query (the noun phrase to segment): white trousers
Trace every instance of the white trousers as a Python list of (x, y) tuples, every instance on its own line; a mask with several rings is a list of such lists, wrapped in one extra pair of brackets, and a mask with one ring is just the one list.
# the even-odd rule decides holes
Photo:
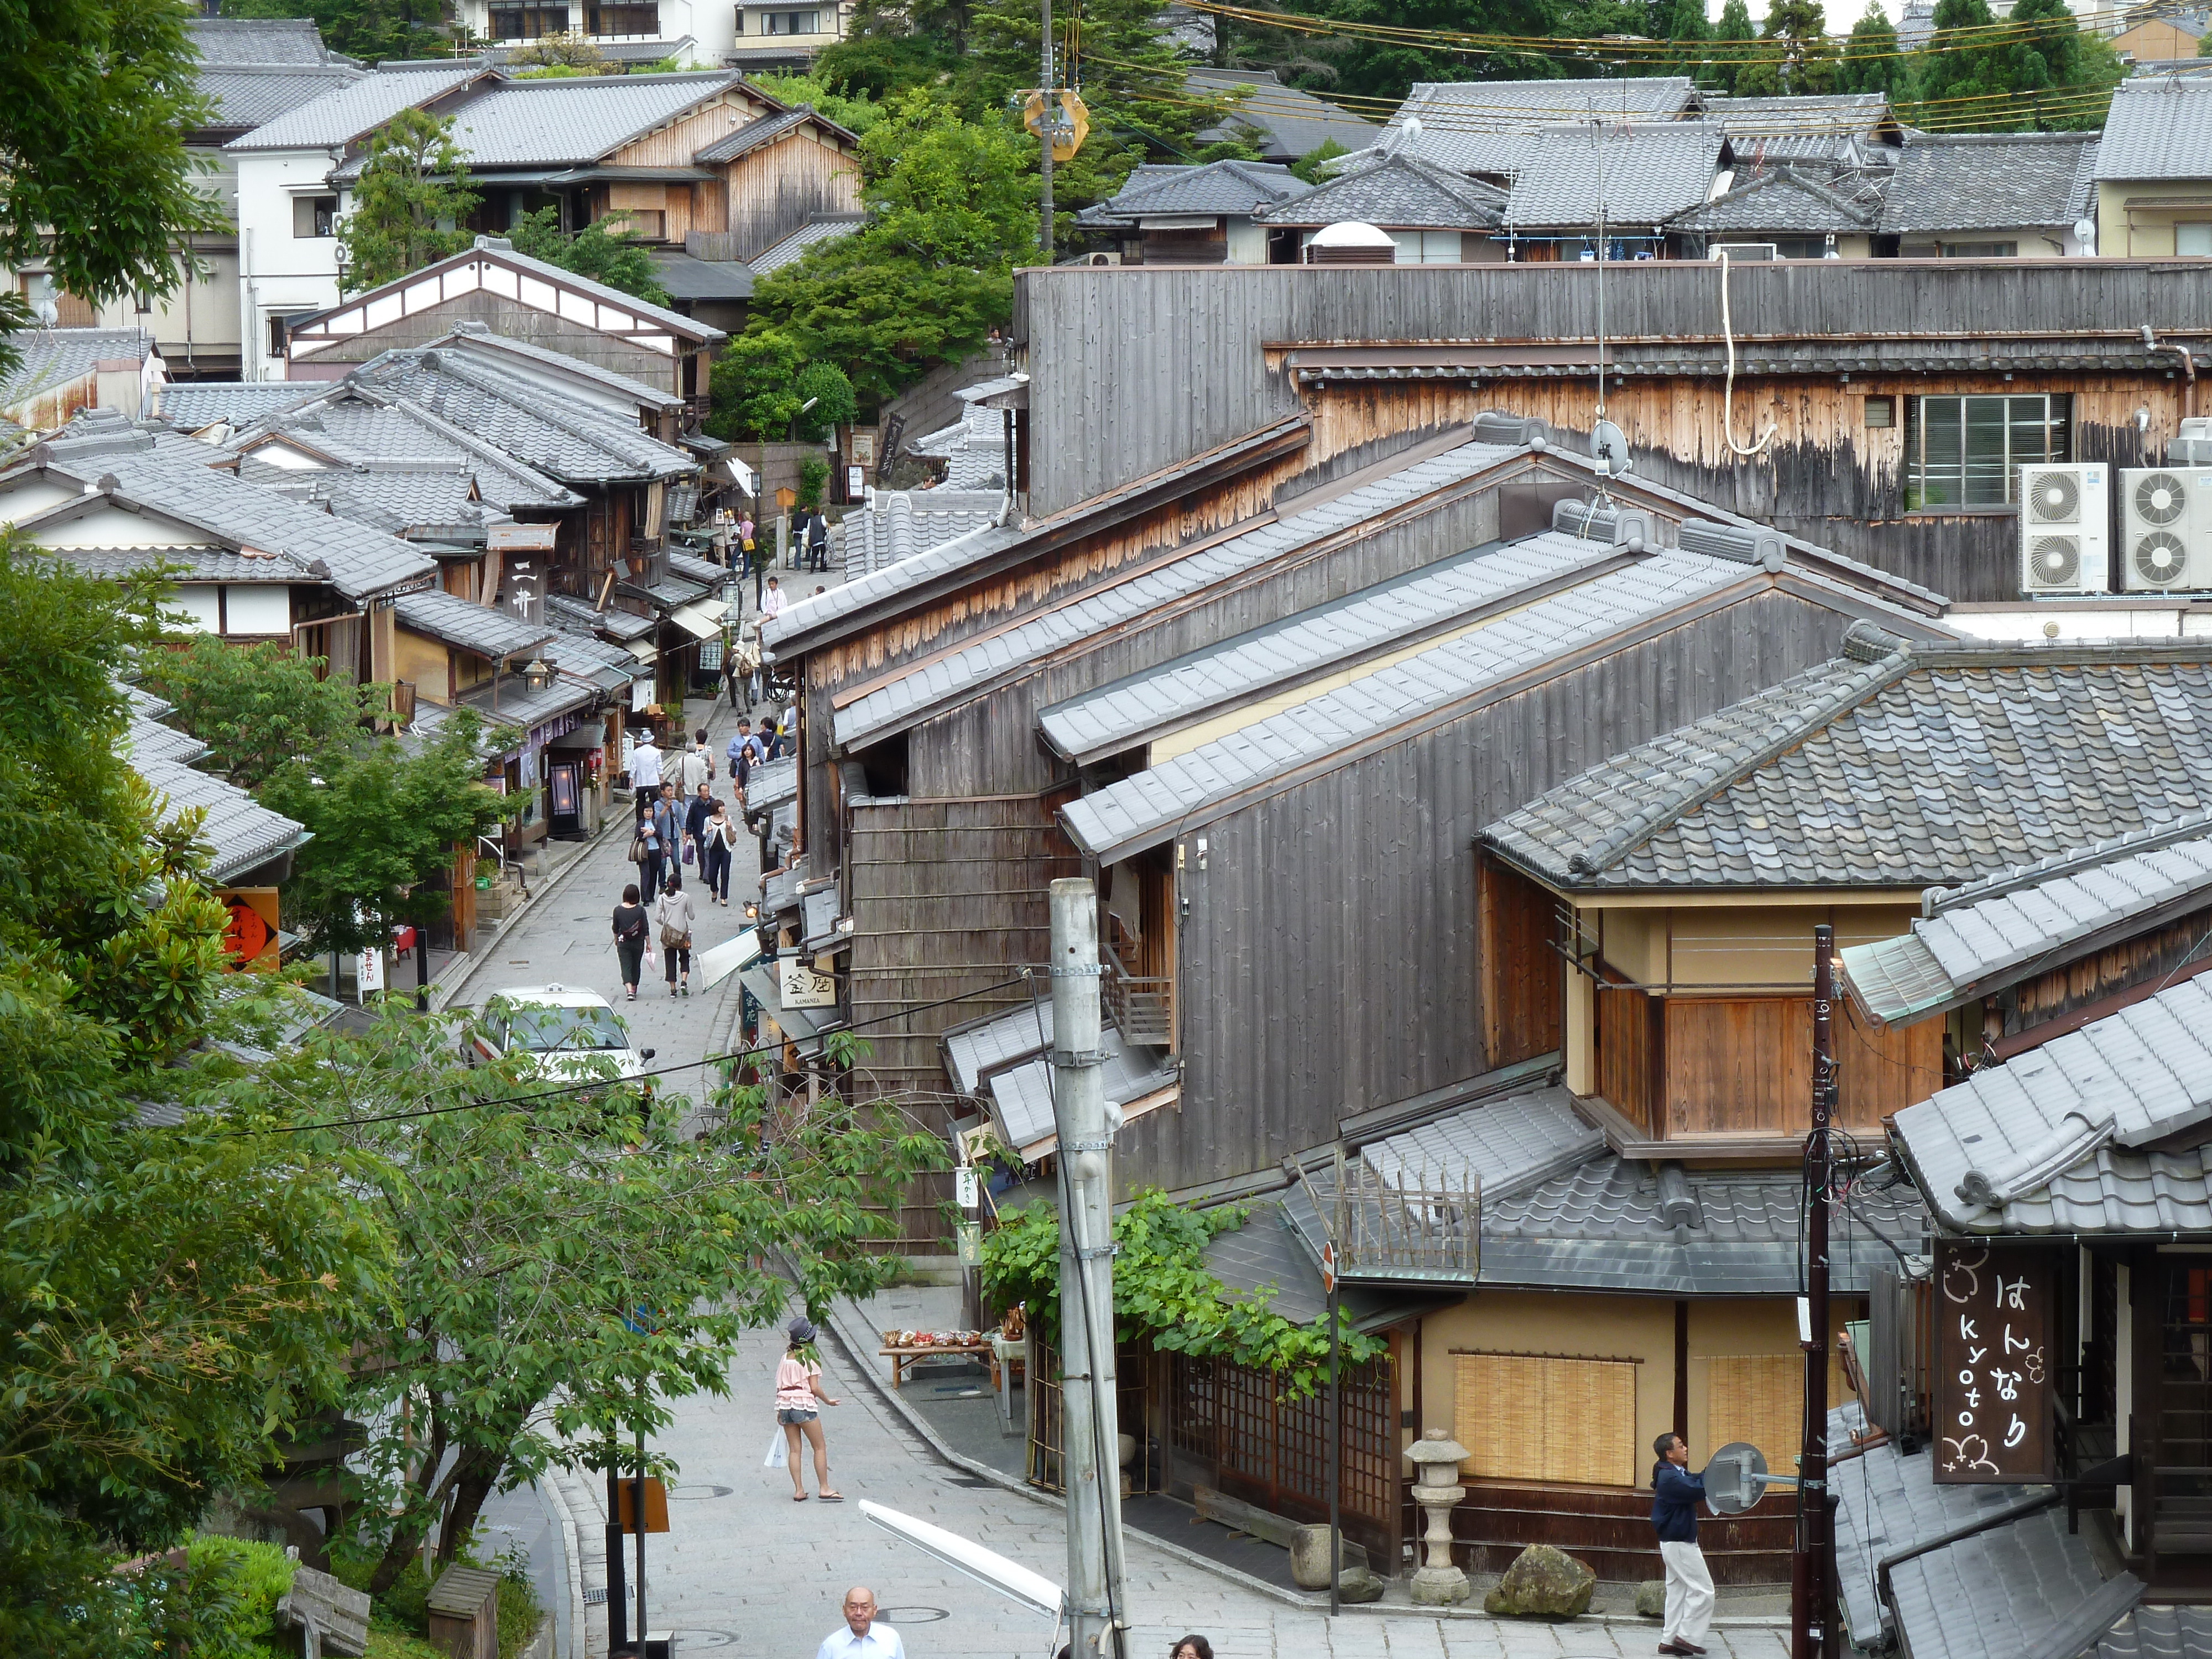
[(1662, 1643), (1678, 1642), (1701, 1646), (1708, 1632), (1715, 1602), (1714, 1584), (1697, 1543), (1662, 1541), (1659, 1546), (1665, 1568), (1665, 1613), (1662, 1635)]

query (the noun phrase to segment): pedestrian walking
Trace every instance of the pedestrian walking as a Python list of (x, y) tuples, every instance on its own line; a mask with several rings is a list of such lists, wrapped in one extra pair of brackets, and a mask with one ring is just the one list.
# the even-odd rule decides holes
[(1707, 1632), (1716, 1599), (1712, 1581), (1698, 1542), (1697, 1503), (1706, 1496), (1703, 1478), (1687, 1472), (1688, 1449), (1683, 1437), (1670, 1431), (1658, 1436), (1654, 1445), (1659, 1459), (1653, 1470), (1654, 1503), (1651, 1516), (1665, 1569), (1664, 1619), (1657, 1652), (1674, 1656), (1701, 1656), (1708, 1650), (1699, 1644)]
[(757, 547), (756, 528), (748, 509), (742, 512), (737, 527), (738, 545), (744, 561), (742, 574), (750, 574)]
[(709, 898), (724, 908), (728, 908), (728, 894), (738, 832), (734, 821), (727, 815), (723, 803), (715, 799), (701, 834), (702, 877)]
[(642, 902), (652, 904), (658, 891), (661, 873), (667, 863), (666, 848), (660, 838), (659, 822), (655, 810), (658, 791), (649, 793), (641, 791), (636, 797), (637, 817), (631, 851), (632, 860), (639, 866)]
[(818, 509), (813, 514), (809, 532), (808, 546), (811, 567), (816, 570), (826, 571), (828, 568), (829, 535), (829, 523), (824, 513)]
[(776, 1417), (786, 1435), (788, 1469), (794, 1489), (794, 1501), (806, 1501), (803, 1477), (804, 1443), (813, 1447), (817, 1489), (823, 1501), (842, 1502), (842, 1494), (829, 1486), (829, 1455), (819, 1416), (819, 1405), (836, 1406), (842, 1402), (829, 1395), (823, 1383), (823, 1370), (816, 1345), (818, 1332), (811, 1321), (803, 1315), (794, 1317), (787, 1326), (787, 1351), (779, 1361), (775, 1375)]
[(672, 868), (665, 876), (664, 890), (653, 906), (653, 916), (660, 943), (670, 995), (688, 997), (692, 932), (697, 913), (691, 896), (684, 889), (680, 873)]
[(642, 793), (647, 799), (659, 787), (662, 778), (661, 767), (662, 757), (655, 744), (653, 732), (648, 728), (639, 735), (633, 750), (629, 764), (629, 776), (634, 793)]
[(612, 930), (621, 966), (622, 981), (629, 1000), (635, 1001), (644, 953), (648, 938), (648, 915), (641, 901), (641, 888), (637, 883), (624, 886), (622, 902), (612, 909)]
[(704, 845), (701, 836), (703, 826), (714, 807), (719, 804), (712, 794), (710, 784), (702, 781), (693, 796), (685, 804), (684, 831), (686, 848), (685, 862), (697, 864), (704, 871)]
[(688, 801), (700, 788), (714, 776), (714, 763), (705, 729), (696, 731), (692, 746), (678, 758), (673, 773), (679, 799)]
[(647, 890), (648, 902), (666, 887), (679, 871), (683, 842), (683, 810), (675, 799), (675, 784), (664, 780), (653, 806), (650, 821), (653, 830), (649, 851), (654, 854), (653, 879)]
[(847, 1591), (842, 1605), (846, 1627), (830, 1634), (818, 1647), (816, 1659), (905, 1659), (902, 1644), (896, 1631), (879, 1619), (873, 1591), (857, 1585)]
[(778, 578), (772, 576), (768, 579), (760, 605), (761, 614), (764, 619), (772, 620), (781, 613), (787, 600), (781, 589)]

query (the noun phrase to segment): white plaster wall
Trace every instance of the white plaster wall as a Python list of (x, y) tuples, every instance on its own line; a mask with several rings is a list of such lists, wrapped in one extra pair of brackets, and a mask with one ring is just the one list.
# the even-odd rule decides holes
[(243, 378), (251, 380), (280, 380), (285, 378), (283, 360), (270, 355), (267, 319), (272, 314), (318, 311), (335, 305), (339, 299), (336, 238), (295, 237), (292, 204), (298, 196), (329, 193), (323, 183), (339, 159), (333, 151), (317, 149), (240, 154), (238, 157), (238, 218), (240, 241), (240, 318)]

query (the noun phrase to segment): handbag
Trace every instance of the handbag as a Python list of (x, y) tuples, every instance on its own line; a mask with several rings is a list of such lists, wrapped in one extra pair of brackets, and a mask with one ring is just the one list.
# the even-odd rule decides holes
[(634, 836), (629, 854), (629, 860), (633, 863), (641, 865), (646, 860), (647, 850), (644, 838), (641, 835)]
[(687, 841), (683, 848), (682, 861), (685, 866), (691, 866), (695, 861), (695, 847), (692, 842)]

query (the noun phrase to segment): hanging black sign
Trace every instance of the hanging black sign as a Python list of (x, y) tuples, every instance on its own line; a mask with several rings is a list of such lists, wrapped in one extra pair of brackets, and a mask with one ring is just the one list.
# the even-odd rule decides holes
[(2047, 1252), (1938, 1239), (1935, 1250), (1937, 1368), (1935, 1389), (1935, 1480), (1940, 1484), (2041, 1483), (2056, 1474), (2051, 1428), (2056, 1263)]

